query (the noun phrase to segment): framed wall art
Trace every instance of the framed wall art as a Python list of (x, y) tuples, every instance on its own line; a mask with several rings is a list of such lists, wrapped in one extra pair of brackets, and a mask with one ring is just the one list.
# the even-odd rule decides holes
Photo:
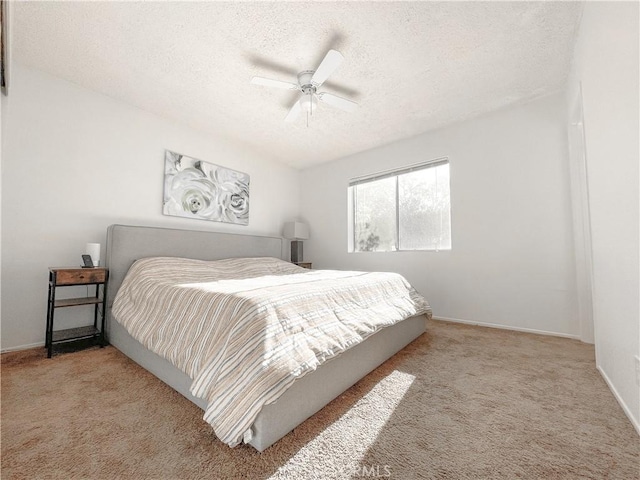
[(163, 210), (163, 214), (182, 217), (244, 225), (249, 225), (249, 190), (250, 176), (244, 173), (200, 160), (174, 152), (165, 150), (165, 172)]

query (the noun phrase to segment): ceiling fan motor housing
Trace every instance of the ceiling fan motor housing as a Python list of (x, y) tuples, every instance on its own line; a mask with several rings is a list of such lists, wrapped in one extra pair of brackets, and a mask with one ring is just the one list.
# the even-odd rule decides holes
[(298, 82), (303, 93), (306, 94), (316, 94), (316, 86), (312, 84), (312, 77), (315, 72), (311, 70), (307, 70), (298, 74)]

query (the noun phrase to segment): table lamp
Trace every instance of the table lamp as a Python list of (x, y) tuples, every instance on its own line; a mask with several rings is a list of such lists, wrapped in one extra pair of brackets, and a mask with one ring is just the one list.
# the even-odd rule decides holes
[(299, 222), (287, 222), (284, 226), (284, 237), (291, 240), (291, 262), (298, 263), (303, 261), (303, 243), (301, 240), (309, 239), (309, 228), (305, 223)]

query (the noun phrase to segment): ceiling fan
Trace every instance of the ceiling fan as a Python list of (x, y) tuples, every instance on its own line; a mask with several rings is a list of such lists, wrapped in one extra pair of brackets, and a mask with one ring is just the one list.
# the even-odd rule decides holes
[(347, 111), (352, 111), (359, 105), (352, 101), (327, 92), (318, 92), (317, 90), (344, 60), (343, 55), (336, 50), (330, 49), (316, 70), (306, 70), (299, 73), (297, 77), (297, 83), (283, 81), (254, 76), (251, 81), (252, 84), (283, 89), (300, 91), (302, 95), (294, 104), (285, 118), (285, 122), (293, 122), (299, 115), (301, 111), (305, 111), (307, 115), (311, 115), (317, 106), (318, 100), (334, 107)]

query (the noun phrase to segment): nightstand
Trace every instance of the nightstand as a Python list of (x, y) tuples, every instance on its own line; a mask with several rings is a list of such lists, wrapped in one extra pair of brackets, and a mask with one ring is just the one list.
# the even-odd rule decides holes
[[(101, 267), (88, 268), (68, 267), (49, 267), (49, 285), (47, 311), (47, 321), (45, 343), (48, 359), (53, 355), (53, 345), (85, 339), (94, 339), (99, 341), (101, 347), (105, 346), (105, 327), (106, 293), (108, 277), (108, 269)], [(57, 309), (81, 305), (94, 305), (94, 320), (93, 325), (54, 331), (54, 314)], [(81, 286), (84, 285), (95, 285), (95, 296), (90, 296), (56, 300), (56, 292), (58, 288), (69, 286)], [(100, 312), (100, 326), (97, 325)]]
[(310, 262), (292, 262), (296, 265), (304, 268), (311, 269), (312, 269), (312, 263)]

